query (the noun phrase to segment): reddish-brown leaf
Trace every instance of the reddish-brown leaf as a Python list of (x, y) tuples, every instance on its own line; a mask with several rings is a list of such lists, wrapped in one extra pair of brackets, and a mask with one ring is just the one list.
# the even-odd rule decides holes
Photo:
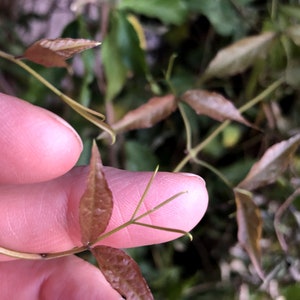
[(257, 206), (253, 201), (251, 193), (245, 190), (236, 189), (234, 190), (237, 209), (238, 236), (238, 240), (244, 249), (246, 250), (257, 273), (263, 280), (264, 274), (261, 267), (261, 252), (260, 243), (262, 232), (262, 222), (260, 212)]
[(100, 269), (104, 275), (106, 279), (111, 285), (114, 289), (118, 291), (125, 299), (130, 300), (150, 300), (154, 299), (152, 294), (136, 262), (123, 251), (122, 250), (106, 246), (97, 246), (91, 250), (97, 261)]
[(221, 122), (228, 119), (236, 121), (248, 126), (252, 126), (240, 113), (236, 107), (231, 102), (221, 95), (217, 93), (204, 90), (189, 90), (183, 94), (182, 99), (185, 102), (195, 110), (199, 114), (206, 115)]
[[(152, 126), (162, 120), (168, 117), (177, 107), (177, 103), (174, 95), (170, 94), (162, 97), (157, 97), (151, 98), (148, 102), (133, 110), (129, 112), (120, 120), (111, 126), (117, 133), (124, 132), (131, 130), (144, 128), (148, 128)], [(103, 133), (100, 137), (104, 137)]]
[(87, 183), (87, 187), (80, 201), (79, 220), (81, 229), (82, 241), (84, 245), (88, 245), (94, 242), (101, 233), (105, 230), (110, 219), (113, 207), (113, 200), (111, 191), (109, 188), (103, 172), (103, 167), (98, 149), (94, 142), (92, 149), (92, 153), (90, 163), (90, 168)]
[(289, 139), (276, 144), (272, 146), (266, 151), (261, 159), (253, 165), (251, 169), (246, 177), (238, 186), (240, 188), (249, 190), (253, 190), (259, 187), (275, 182), (279, 175), (285, 171), (289, 164), (291, 157), (294, 153), (298, 147), (300, 143), (300, 134), (297, 134)]
[(71, 57), (76, 54), (99, 45), (100, 43), (92, 40), (82, 39), (60, 38), (55, 39), (42, 39), (36, 42), (26, 49), (22, 57), (27, 59), (31, 61), (42, 65), (46, 67), (67, 67), (65, 60)]

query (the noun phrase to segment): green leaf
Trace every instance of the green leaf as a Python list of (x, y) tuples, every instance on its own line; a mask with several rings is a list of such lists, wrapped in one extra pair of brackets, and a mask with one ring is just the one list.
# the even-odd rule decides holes
[[(300, 286), (299, 282), (297, 283), (292, 284), (294, 285), (288, 285), (282, 289), (282, 292), (285, 297), (285, 299), (300, 299)], [(295, 267), (297, 264), (297, 262), (294, 262)]]
[(187, 16), (187, 9), (184, 1), (180, 0), (149, 0), (145, 1), (137, 0), (122, 0), (119, 4), (119, 9), (127, 10), (150, 17), (157, 18), (164, 23), (169, 23), (173, 24), (178, 25), (182, 24), (185, 20)]
[(86, 245), (92, 244), (106, 228), (111, 217), (113, 205), (112, 194), (107, 183), (102, 169), (103, 167), (100, 155), (96, 143), (93, 143), (92, 152), (90, 163), (90, 168), (87, 183), (87, 187), (80, 200), (79, 219), (83, 244)]
[(121, 91), (126, 80), (127, 69), (122, 59), (121, 53), (117, 43), (118, 39), (118, 28), (117, 19), (112, 21), (112, 25), (110, 31), (106, 36), (103, 42), (102, 46), (102, 50), (101, 54), (105, 73), (107, 82), (107, 88), (105, 98), (106, 101), (110, 101), (114, 99), (117, 94)]
[(121, 11), (114, 11), (111, 15), (111, 27), (109, 32), (103, 42), (102, 51), (102, 59), (107, 82), (106, 101), (111, 101), (120, 92), (124, 85), (128, 74), (133, 73), (148, 73), (144, 52), (141, 48), (138, 36), (132, 24), (129, 22), (125, 13)]
[(121, 11), (116, 12), (118, 31), (117, 29), (117, 44), (123, 61), (128, 70), (141, 73), (146, 71), (147, 68), (144, 51), (140, 48), (140, 41), (138, 37), (138, 34), (133, 26), (129, 21), (126, 14)]
[(134, 141), (127, 141), (125, 145), (126, 159), (126, 169), (133, 171), (143, 171), (148, 170), (148, 171), (152, 170), (158, 165), (158, 161), (157, 159), (149, 147), (138, 142)]
[(136, 262), (122, 250), (106, 246), (97, 246), (91, 250), (97, 261), (99, 268), (107, 280), (115, 290), (117, 290), (125, 299), (130, 300), (150, 300), (154, 299), (150, 290)]
[(232, 6), (232, 1), (224, 0), (188, 0), (188, 7), (191, 12), (199, 12), (206, 16), (209, 20), (212, 25), (219, 34), (225, 36), (231, 35), (240, 36), (245, 32), (245, 28), (248, 23), (244, 22), (239, 17), (237, 13), (236, 7)]
[(299, 20), (300, 20), (300, 9), (299, 5), (280, 5), (279, 8), (279, 10), (290, 18), (291, 17), (295, 18)]

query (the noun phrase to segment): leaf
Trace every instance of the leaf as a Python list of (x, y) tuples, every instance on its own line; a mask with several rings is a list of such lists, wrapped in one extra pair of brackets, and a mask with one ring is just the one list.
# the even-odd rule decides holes
[(139, 300), (137, 299), (149, 300), (154, 299), (150, 290), (145, 280), (142, 275), (137, 263), (122, 250), (106, 246), (97, 246), (91, 250), (96, 259), (100, 269), (104, 275), (106, 279), (111, 285), (115, 289), (127, 300)]
[(210, 63), (208, 67), (203, 76), (203, 78), (207, 80), (207, 79), (212, 77), (216, 77), (223, 78), (221, 77), (231, 76), (242, 72), (255, 63), (256, 60), (265, 56), (272, 42), (276, 35), (274, 32), (268, 32), (258, 35), (249, 37), (242, 39), (223, 49), (219, 51), (215, 57)]
[(103, 42), (102, 47), (101, 55), (105, 74), (107, 83), (106, 93), (105, 97), (106, 101), (110, 101), (114, 99), (116, 95), (120, 92), (124, 85), (126, 80), (127, 74), (127, 69), (121, 58), (121, 54), (117, 46), (116, 39), (117, 29), (113, 26), (110, 32), (106, 36)]
[(67, 67), (65, 60), (80, 52), (94, 47), (100, 45), (100, 42), (84, 39), (58, 38), (56, 39), (42, 39), (36, 42), (26, 49), (22, 57), (27, 59), (38, 64), (40, 64), (46, 67)]
[(245, 190), (237, 189), (234, 190), (237, 209), (238, 236), (238, 241), (247, 252), (256, 271), (262, 280), (264, 278), (264, 274), (261, 267), (261, 250), (259, 245), (262, 233), (262, 221), (261, 217), (260, 212), (256, 205), (253, 201), (251, 193)]
[(114, 11), (111, 14), (111, 23), (110, 30), (103, 42), (101, 54), (107, 83), (106, 97), (106, 101), (112, 101), (124, 86), (128, 74), (134, 72), (145, 72), (147, 68), (144, 51), (141, 49), (139, 39), (137, 33), (124, 12)]
[(147, 67), (144, 50), (141, 48), (138, 33), (133, 25), (130, 21), (130, 19), (125, 13), (119, 12), (118, 17), (118, 46), (120, 50), (122, 59), (123, 59), (124, 63), (128, 69), (133, 72), (139, 73), (143, 73), (146, 71)]
[(151, 17), (157, 18), (164, 23), (169, 23), (179, 25), (183, 23), (187, 16), (187, 9), (185, 3), (181, 0), (163, 0), (165, 1), (157, 0), (150, 0), (146, 1), (136, 0), (123, 0), (119, 2), (118, 8), (124, 10), (129, 10), (139, 14), (142, 14), (146, 16)]
[(147, 171), (154, 170), (155, 168), (159, 163), (157, 158), (154, 154), (152, 149), (148, 146), (137, 141), (126, 140), (125, 145), (125, 156), (126, 154), (125, 168), (126, 170), (135, 171)]
[(139, 73), (147, 72), (147, 68), (144, 51), (141, 49), (138, 35), (134, 28), (127, 18), (127, 16), (122, 12), (114, 11), (111, 15), (111, 27), (109, 32), (103, 42), (102, 51), (102, 59), (107, 82), (106, 101), (111, 101), (120, 92), (124, 85), (128, 74), (135, 72), (141, 72)]
[[(241, 18), (237, 12), (238, 10), (236, 6), (231, 4), (233, 2), (226, 0), (189, 0), (188, 3), (189, 10), (194, 13), (199, 12), (206, 16), (215, 29), (219, 34), (224, 36), (233, 35), (240, 35), (244, 33), (248, 24), (249, 27), (249, 23), (245, 23)], [(247, 9), (248, 13), (250, 11), (250, 9)]]
[(109, 188), (102, 169), (103, 167), (99, 151), (95, 142), (94, 143), (92, 149), (90, 164), (90, 168), (87, 183), (87, 187), (80, 200), (79, 219), (83, 244), (88, 245), (92, 244), (106, 228), (111, 217), (113, 206), (112, 194)]
[(296, 25), (289, 27), (286, 31), (287, 34), (293, 41), (297, 46), (300, 46), (300, 25)]
[(300, 134), (297, 134), (289, 139), (276, 144), (272, 146), (267, 150), (259, 161), (254, 164), (245, 179), (240, 183), (238, 185), (239, 188), (250, 190), (253, 190), (259, 187), (275, 182), (279, 175), (283, 173), (286, 169), (290, 161), (291, 157), (297, 149), (300, 143)]
[(189, 90), (183, 94), (182, 99), (185, 102), (195, 110), (197, 114), (205, 115), (210, 117), (221, 122), (228, 119), (236, 121), (241, 123), (247, 126), (252, 126), (240, 113), (236, 107), (231, 102), (221, 95), (217, 93), (203, 90)]
[(300, 9), (299, 5), (280, 5), (279, 7), (279, 11), (283, 13), (289, 18), (294, 18), (300, 20)]
[[(173, 94), (169, 94), (162, 97), (155, 97), (151, 98), (148, 102), (133, 110), (129, 112), (120, 120), (111, 126), (117, 133), (123, 132), (131, 130), (144, 128), (148, 128), (152, 126), (162, 120), (168, 117), (177, 107), (175, 96)], [(105, 134), (101, 134), (98, 138), (103, 138)]]

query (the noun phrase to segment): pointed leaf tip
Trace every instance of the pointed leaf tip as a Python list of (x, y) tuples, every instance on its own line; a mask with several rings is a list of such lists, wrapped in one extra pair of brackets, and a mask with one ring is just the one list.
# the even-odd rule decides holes
[(99, 268), (104, 275), (106, 279), (111, 285), (114, 289), (118, 291), (125, 299), (130, 300), (154, 300), (153, 296), (136, 262), (122, 250), (106, 246), (97, 246), (91, 250), (97, 261)]
[(56, 38), (58, 39), (42, 39), (36, 42), (27, 48), (22, 57), (27, 59), (38, 64), (40, 64), (46, 67), (67, 67), (65, 60), (71, 57), (76, 54), (88, 49), (95, 47), (101, 44), (100, 42), (86, 39)]
[(215, 57), (210, 63), (208, 67), (203, 76), (203, 78), (208, 79), (212, 77), (216, 77), (220, 78), (237, 74), (242, 72), (255, 63), (256, 60), (265, 56), (269, 49), (272, 42), (276, 36), (276, 32), (264, 32), (264, 33), (257, 35), (244, 38), (219, 51)]
[(113, 206), (113, 199), (111, 191), (109, 188), (103, 172), (103, 167), (99, 151), (95, 142), (94, 141), (90, 163), (90, 168), (87, 183), (87, 187), (80, 201), (79, 218), (80, 227), (81, 229), (82, 241), (84, 245), (89, 245), (93, 243), (106, 228), (111, 217)]
[(278, 143), (272, 146), (267, 150), (259, 161), (254, 164), (246, 177), (243, 181), (239, 183), (238, 187), (244, 189), (253, 190), (262, 186), (270, 184), (276, 181), (279, 176), (285, 171), (288, 166), (290, 162), (291, 157), (300, 145), (300, 134), (297, 134), (289, 139)]
[[(169, 94), (161, 97), (153, 97), (146, 103), (133, 110), (129, 111), (124, 117), (114, 124), (111, 125), (116, 133), (126, 132), (132, 130), (146, 128), (153, 126), (166, 118), (177, 109), (177, 102), (175, 97), (173, 94)], [(103, 138), (108, 135), (105, 133), (101, 133), (98, 138)]]
[(117, 132), (123, 131), (134, 130), (132, 129), (148, 128), (161, 121), (170, 115), (177, 107), (175, 96), (171, 94), (160, 97), (155, 97), (151, 98), (148, 102), (133, 110), (128, 113), (118, 122), (112, 126)]
[(210, 117), (218, 121), (222, 122), (228, 119), (236, 121), (243, 124), (247, 126), (253, 127), (250, 122), (247, 121), (241, 114), (238, 109), (234, 106), (232, 102), (227, 99), (220, 94), (204, 90), (189, 90), (183, 94), (182, 99), (185, 102), (195, 110), (197, 114), (202, 114)]

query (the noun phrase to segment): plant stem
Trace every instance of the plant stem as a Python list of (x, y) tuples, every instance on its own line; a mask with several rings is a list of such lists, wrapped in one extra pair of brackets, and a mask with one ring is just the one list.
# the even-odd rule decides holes
[(54, 93), (58, 96), (66, 103), (72, 107), (76, 112), (88, 120), (99, 128), (109, 133), (112, 139), (112, 143), (116, 142), (115, 141), (115, 134), (112, 128), (107, 124), (103, 122), (106, 117), (102, 114), (93, 110), (83, 106), (74, 100), (63, 93), (54, 86), (30, 67), (20, 60), (17, 59), (13, 56), (2, 51), (0, 51), (0, 57), (4, 58), (18, 65), (29, 73), (48, 88)]
[[(92, 246), (104, 239), (121, 230), (133, 224), (138, 223), (137, 221), (149, 215), (160, 208), (172, 201), (179, 196), (185, 193), (186, 192), (180, 192), (162, 202), (153, 208), (140, 215), (136, 217), (130, 217), (132, 218), (130, 220), (115, 228), (110, 231), (107, 232), (99, 237), (94, 241), (91, 243), (91, 247)], [(147, 227), (151, 227), (155, 229), (156, 229), (160, 226), (150, 225), (148, 223)], [(143, 197), (141, 197), (141, 199), (138, 204), (142, 203), (143, 199)], [(181, 230), (181, 232), (187, 235), (189, 234)], [(134, 214), (132, 215), (134, 216), (136, 213), (137, 209), (136, 209)], [(143, 196), (146, 194), (144, 191)], [(149, 185), (148, 183), (147, 188)], [(173, 230), (174, 229), (170, 230), (173, 231)], [(140, 223), (143, 224), (145, 223)]]
[(203, 161), (196, 158), (194, 158), (194, 160), (197, 164), (201, 165), (217, 175), (231, 190), (233, 187), (232, 185), (227, 179), (221, 172), (211, 165)]
[(191, 150), (192, 146), (192, 132), (188, 118), (186, 113), (184, 109), (184, 107), (182, 103), (178, 103), (178, 107), (182, 118), (184, 123), (186, 133), (186, 137), (187, 141), (186, 144), (186, 148), (188, 152)]
[(131, 220), (133, 220), (138, 212), (138, 211), (140, 208), (150, 188), (151, 184), (153, 181), (158, 171), (158, 168), (160, 167), (157, 166), (148, 183), (147, 184), (147, 185), (136, 208), (131, 217)]
[(82, 252), (88, 249), (88, 246), (83, 246), (79, 247), (76, 247), (65, 251), (49, 253), (34, 253), (18, 251), (9, 249), (4, 247), (0, 247), (0, 254), (11, 257), (20, 259), (35, 260), (44, 260), (62, 257)]
[[(183, 168), (188, 162), (190, 160), (197, 156), (198, 153), (206, 146), (221, 132), (231, 123), (231, 120), (226, 120), (217, 127), (206, 139), (196, 146), (189, 151), (187, 155), (183, 158), (175, 168), (172, 172), (178, 172), (183, 169)], [(272, 84), (257, 96), (245, 104), (241, 107), (240, 106), (239, 112), (242, 113), (246, 111), (258, 103), (263, 100), (273, 92), (282, 84), (285, 82), (284, 78), (280, 78)]]

